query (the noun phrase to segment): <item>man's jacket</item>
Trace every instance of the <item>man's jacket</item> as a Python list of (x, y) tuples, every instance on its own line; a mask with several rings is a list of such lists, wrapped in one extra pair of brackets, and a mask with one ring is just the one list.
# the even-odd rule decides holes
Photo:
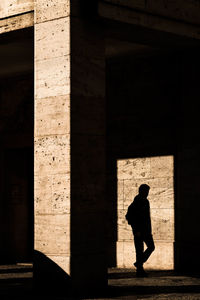
[(128, 208), (127, 214), (126, 217), (128, 221), (128, 222), (132, 227), (134, 233), (136, 232), (140, 232), (144, 234), (151, 234), (152, 228), (151, 230), (151, 226), (150, 207), (149, 202), (147, 198), (143, 198), (139, 195), (137, 195), (134, 199), (134, 200), (130, 205)]

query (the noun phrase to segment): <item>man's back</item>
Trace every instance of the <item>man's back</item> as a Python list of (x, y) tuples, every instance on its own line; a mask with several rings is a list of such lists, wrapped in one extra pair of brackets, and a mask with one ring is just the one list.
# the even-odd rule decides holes
[(134, 198), (134, 200), (129, 207), (130, 213), (130, 223), (132, 227), (134, 232), (141, 232), (145, 234), (150, 233), (151, 233), (151, 228), (150, 209), (149, 202), (147, 198), (143, 197), (139, 194)]

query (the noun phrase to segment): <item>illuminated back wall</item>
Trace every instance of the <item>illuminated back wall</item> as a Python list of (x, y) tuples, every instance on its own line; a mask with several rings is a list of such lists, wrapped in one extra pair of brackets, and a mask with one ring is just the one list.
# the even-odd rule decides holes
[(173, 252), (174, 242), (174, 161), (173, 156), (158, 156), (154, 157), (140, 158), (118, 160), (117, 165), (118, 191), (117, 220), (117, 267), (132, 267), (136, 259), (132, 231), (125, 218), (125, 215), (128, 207), (138, 193), (138, 188), (141, 184), (145, 183), (150, 186), (149, 199), (151, 211), (152, 229), (156, 248), (146, 264), (145, 267), (151, 269), (173, 269), (174, 265), (174, 250)]

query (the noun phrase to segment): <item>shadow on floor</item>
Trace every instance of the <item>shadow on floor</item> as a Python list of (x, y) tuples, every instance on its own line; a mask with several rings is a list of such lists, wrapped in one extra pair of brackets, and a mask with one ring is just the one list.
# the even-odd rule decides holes
[(110, 269), (108, 273), (109, 283), (107, 295), (107, 298), (120, 297), (120, 298), (132, 295), (132, 296), (145, 295), (143, 296), (151, 295), (174, 294), (180, 295), (181, 294), (196, 294), (200, 293), (200, 281), (199, 274), (185, 274), (172, 271), (149, 271), (148, 274), (149, 276), (146, 278), (137, 278), (136, 273), (134, 269)]
[[(133, 278), (137, 277), (136, 276), (136, 273), (134, 269), (110, 269), (108, 273), (108, 279)], [(168, 270), (166, 271), (150, 271), (149, 273), (151, 277), (162, 277), (178, 275), (180, 273), (178, 273), (174, 271)]]
[(171, 298), (176, 294), (178, 300), (182, 294), (186, 295), (199, 294), (199, 300), (200, 298), (200, 278), (195, 274), (186, 274), (169, 271), (149, 271), (149, 278), (137, 278), (134, 269), (109, 269), (108, 274), (108, 285), (107, 289), (99, 291), (94, 291), (92, 287), (83, 293), (79, 291), (74, 291), (72, 292), (70, 287), (71, 279), (69, 275), (65, 273), (62, 269), (42, 253), (37, 252), (35, 257), (34, 272), (34, 280), (31, 266), (20, 266), (16, 265), (8, 266), (0, 266), (0, 299), (27, 299), (32, 300), (39, 299), (62, 300), (75, 299), (79, 300), (84, 299), (135, 299), (154, 297), (150, 299), (156, 299), (163, 296), (170, 295)]
[(34, 253), (33, 282), (33, 288), (34, 294), (39, 295), (48, 295), (53, 296), (51, 295), (60, 296), (71, 296), (72, 291), (71, 288), (71, 277), (61, 268), (53, 261), (41, 252), (35, 250)]

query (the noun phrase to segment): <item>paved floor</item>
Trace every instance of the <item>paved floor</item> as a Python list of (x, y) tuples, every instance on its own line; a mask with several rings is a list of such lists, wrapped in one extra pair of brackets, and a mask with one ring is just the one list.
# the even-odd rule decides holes
[(162, 300), (171, 299), (182, 299), (186, 300), (193, 299), (200, 299), (200, 276), (197, 274), (190, 274), (185, 275), (176, 273), (171, 271), (158, 271), (160, 272), (152, 271), (148, 272), (149, 276), (146, 278), (137, 278), (135, 275), (135, 270), (131, 269), (109, 269), (109, 286), (112, 291), (113, 299), (158, 299)]
[(0, 266), (0, 300), (12, 300), (25, 299), (29, 300), (44, 299), (60, 300), (71, 299), (100, 299), (98, 300), (111, 299), (143, 300), (147, 299), (164, 300), (168, 299), (179, 300), (181, 299), (186, 300), (200, 300), (200, 276), (197, 274), (177, 274), (171, 271), (161, 271), (157, 272), (153, 271), (149, 271), (149, 278), (136, 278), (134, 269), (109, 269), (108, 276), (108, 281), (109, 285), (107, 290), (101, 293), (101, 295), (90, 296), (82, 296), (78, 298), (74, 297), (68, 297), (43, 294), (38, 293), (36, 296), (33, 292), (33, 274), (32, 265), (28, 264), (16, 264), (18, 265)]

